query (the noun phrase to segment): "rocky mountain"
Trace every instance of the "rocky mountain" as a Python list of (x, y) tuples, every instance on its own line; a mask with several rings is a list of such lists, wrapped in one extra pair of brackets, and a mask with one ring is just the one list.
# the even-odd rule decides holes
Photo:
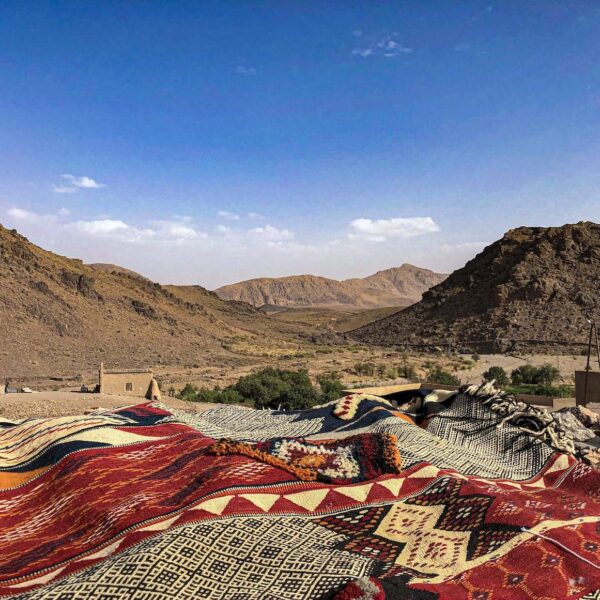
[(216, 294), (223, 299), (244, 301), (257, 307), (266, 305), (290, 308), (375, 308), (389, 306), (406, 306), (418, 301), (426, 290), (442, 281), (447, 276), (407, 264), (401, 266), (381, 271), (363, 279), (356, 278), (341, 281), (310, 275), (305, 275), (276, 278), (267, 278), (253, 279), (215, 289)]
[(502, 238), (489, 246), (440, 284), (426, 292), (420, 302), (381, 320), (376, 321), (352, 332), (353, 338), (368, 343), (386, 345), (435, 346), (484, 351), (506, 351), (514, 349), (551, 349), (559, 347), (580, 351), (582, 346), (569, 342), (586, 342), (589, 329), (588, 318), (600, 319), (600, 225), (588, 221), (559, 227), (522, 227), (508, 231)]
[(274, 322), (255, 308), (245, 303), (224, 301), (215, 294), (199, 286), (162, 286), (136, 274), (113, 266), (103, 267), (85, 265), (81, 261), (66, 258), (41, 249), (13, 230), (7, 230), (0, 225), (0, 377), (9, 377), (71, 374), (93, 370), (103, 361), (109, 366), (139, 367), (143, 366), (178, 365), (183, 367), (225, 356), (235, 357), (227, 348), (234, 342), (244, 344), (249, 348), (280, 344), (303, 335), (302, 328), (283, 322)]
[(112, 273), (116, 273), (129, 275), (138, 277), (144, 279), (148, 279), (140, 274), (132, 270), (116, 265), (108, 263), (90, 263), (86, 265), (95, 270), (107, 272)]

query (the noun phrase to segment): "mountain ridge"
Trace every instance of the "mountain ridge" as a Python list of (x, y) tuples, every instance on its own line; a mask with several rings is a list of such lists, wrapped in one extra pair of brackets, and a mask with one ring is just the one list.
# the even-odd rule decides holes
[(81, 260), (67, 258), (40, 248), (15, 231), (0, 226), (0, 377), (27, 376), (93, 371), (103, 361), (112, 366), (142, 367), (152, 365), (191, 365), (207, 357), (228, 360), (240, 360), (227, 350), (228, 340), (242, 340), (257, 347), (300, 339), (307, 332), (287, 323), (273, 321), (249, 304), (225, 301), (201, 286), (162, 286), (134, 273), (111, 265), (99, 268), (84, 264)]
[(521, 227), (509, 230), (503, 237), (487, 247), (440, 284), (425, 293), (421, 301), (386, 318), (373, 322), (350, 333), (355, 340), (378, 345), (402, 345), (414, 347), (445, 344), (452, 349), (488, 352), (523, 350), (529, 351), (540, 348), (567, 347), (571, 341), (574, 348), (581, 348), (586, 342), (589, 329), (588, 318), (600, 319), (600, 225), (589, 221), (557, 227)]
[(216, 288), (215, 293), (224, 299), (244, 301), (257, 307), (266, 305), (290, 308), (330, 308), (335, 307), (376, 308), (388, 306), (406, 306), (419, 300), (423, 292), (442, 281), (447, 275), (405, 263), (399, 267), (382, 270), (367, 277), (338, 280), (310, 274), (271, 278), (256, 278)]

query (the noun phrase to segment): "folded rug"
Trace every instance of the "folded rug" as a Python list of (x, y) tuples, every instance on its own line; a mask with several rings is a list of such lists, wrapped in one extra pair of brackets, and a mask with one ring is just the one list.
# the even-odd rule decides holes
[(246, 443), (223, 439), (208, 448), (209, 453), (219, 455), (238, 454), (247, 456), (288, 471), (304, 481), (320, 481), (328, 483), (354, 483), (370, 480), (385, 474), (398, 473), (401, 467), (401, 459), (397, 447), (397, 440), (394, 435), (382, 433), (374, 433), (351, 436), (342, 440), (312, 442), (299, 438), (278, 438), (264, 442)]

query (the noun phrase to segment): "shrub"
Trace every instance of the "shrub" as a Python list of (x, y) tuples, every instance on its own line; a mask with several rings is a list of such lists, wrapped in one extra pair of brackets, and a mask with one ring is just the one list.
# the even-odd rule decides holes
[(558, 369), (549, 364), (544, 364), (543, 366), (538, 368), (538, 371), (535, 383), (542, 384), (547, 384), (549, 385), (560, 378), (560, 373)]
[(512, 382), (514, 385), (525, 384), (542, 384), (550, 385), (559, 378), (560, 374), (558, 369), (549, 364), (546, 364), (538, 368), (531, 365), (523, 365), (512, 371), (511, 376)]
[(181, 389), (178, 395), (178, 399), (179, 398), (186, 401), (195, 401), (195, 398), (198, 392), (198, 388), (195, 385), (188, 383)]
[(546, 384), (538, 385), (534, 388), (534, 395), (549, 396), (557, 398), (569, 398), (575, 396), (574, 387), (567, 385), (554, 386)]
[(309, 408), (314, 405), (340, 399), (343, 395), (343, 385), (337, 373), (333, 372), (322, 375), (318, 380), (318, 387), (314, 386), (306, 370), (295, 371), (272, 368), (265, 368), (240, 378), (236, 384), (222, 389), (218, 386), (214, 388), (199, 388), (192, 384), (186, 384), (178, 395), (180, 399), (193, 402), (200, 402), (230, 404), (252, 403), (257, 408), (263, 408), (291, 410), (300, 410)]
[(338, 376), (330, 373), (328, 376), (324, 376), (318, 379), (320, 390), (320, 396), (319, 403), (324, 403), (339, 399), (343, 396), (343, 385)]
[(444, 385), (453, 385), (457, 386), (461, 384), (458, 378), (450, 373), (444, 370), (440, 366), (436, 366), (428, 372), (426, 377), (426, 381), (430, 383), (436, 383)]
[(274, 409), (281, 408), (287, 410), (307, 409), (319, 402), (319, 395), (309, 378), (308, 371), (304, 369), (296, 371), (286, 370), (268, 367), (243, 377), (233, 386), (242, 398), (252, 401), (257, 408), (270, 408)]
[(354, 369), (354, 373), (359, 376), (373, 376), (375, 373), (377, 368), (375, 364), (371, 362), (360, 362), (355, 364)]
[(483, 381), (488, 382), (495, 380), (498, 386), (504, 387), (509, 384), (509, 378), (504, 368), (497, 366), (492, 366), (486, 371), (482, 375)]
[(512, 371), (511, 376), (512, 383), (515, 385), (524, 384), (531, 384), (536, 383), (537, 368), (531, 365), (523, 365)]
[(415, 367), (412, 365), (406, 364), (398, 366), (398, 376), (403, 377), (412, 381), (417, 379), (417, 375)]
[(230, 386), (221, 390), (218, 386), (212, 389), (206, 388), (199, 389), (197, 393), (194, 401), (199, 402), (230, 404), (236, 404), (243, 403), (244, 400), (238, 392)]

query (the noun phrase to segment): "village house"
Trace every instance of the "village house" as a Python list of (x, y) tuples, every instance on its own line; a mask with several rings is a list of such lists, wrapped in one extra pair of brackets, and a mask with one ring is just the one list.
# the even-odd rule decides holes
[(99, 371), (99, 392), (103, 394), (112, 395), (121, 395), (139, 397), (150, 399), (160, 399), (160, 391), (157, 383), (154, 377), (152, 369), (124, 369), (106, 370), (102, 362)]

